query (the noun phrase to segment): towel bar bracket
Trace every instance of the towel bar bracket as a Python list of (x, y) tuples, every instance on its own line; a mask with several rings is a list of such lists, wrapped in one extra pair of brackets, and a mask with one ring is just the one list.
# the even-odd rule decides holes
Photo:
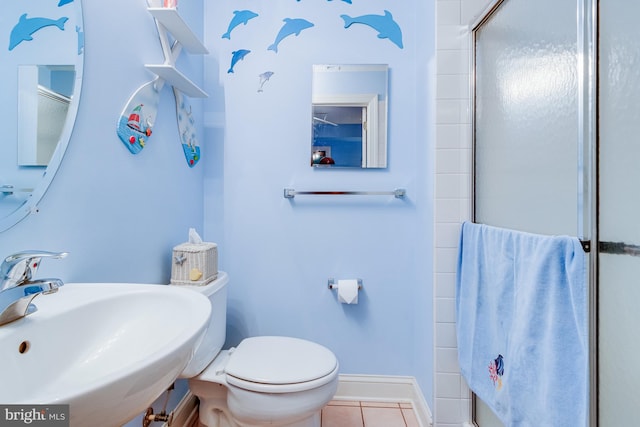
[(580, 240), (580, 242), (585, 253), (589, 253), (591, 250), (591, 241), (589, 240)]

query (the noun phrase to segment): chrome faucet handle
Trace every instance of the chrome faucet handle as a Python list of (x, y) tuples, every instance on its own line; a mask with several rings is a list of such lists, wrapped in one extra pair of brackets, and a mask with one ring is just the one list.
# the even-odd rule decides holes
[(60, 279), (42, 279), (24, 283), (22, 286), (15, 286), (0, 292), (0, 326), (9, 323), (33, 313), (37, 311), (37, 307), (31, 303), (36, 296), (49, 294), (57, 292), (59, 287), (64, 285)]
[(65, 252), (53, 252), (45, 251), (29, 250), (10, 255), (5, 258), (0, 266), (0, 291), (6, 289), (16, 286), (31, 279), (37, 270), (42, 257), (58, 259), (66, 257), (69, 253)]

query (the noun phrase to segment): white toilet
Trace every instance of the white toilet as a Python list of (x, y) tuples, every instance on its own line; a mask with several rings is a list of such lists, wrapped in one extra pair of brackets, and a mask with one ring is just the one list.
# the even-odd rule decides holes
[(191, 361), (181, 374), (181, 378), (189, 378), (189, 388), (200, 400), (199, 414), (201, 423), (209, 427), (267, 426), (282, 427), (320, 427), (320, 411), (334, 396), (338, 383), (338, 363), (334, 353), (317, 343), (295, 338), (274, 336), (263, 336), (244, 339), (235, 349), (221, 350), (225, 340), (228, 274), (220, 271), (217, 279), (205, 286), (188, 286), (188, 288), (203, 293), (211, 300), (212, 312), (209, 326)]

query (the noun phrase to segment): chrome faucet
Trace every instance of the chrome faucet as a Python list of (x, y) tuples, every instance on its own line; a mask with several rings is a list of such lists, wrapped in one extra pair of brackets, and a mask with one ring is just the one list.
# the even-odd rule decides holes
[(45, 279), (31, 280), (38, 268), (43, 257), (59, 259), (65, 257), (69, 254), (65, 252), (24, 251), (6, 257), (0, 266), (0, 325), (6, 324), (35, 312), (37, 308), (30, 302), (38, 295), (56, 292), (63, 283), (60, 279)]

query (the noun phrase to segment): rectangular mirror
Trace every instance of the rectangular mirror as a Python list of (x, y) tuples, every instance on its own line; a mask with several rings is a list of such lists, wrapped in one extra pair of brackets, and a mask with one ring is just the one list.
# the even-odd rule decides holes
[(358, 65), (314, 65), (312, 79), (312, 135), (310, 164), (314, 167), (334, 167), (383, 168), (387, 167), (387, 130), (388, 64), (360, 64)]

